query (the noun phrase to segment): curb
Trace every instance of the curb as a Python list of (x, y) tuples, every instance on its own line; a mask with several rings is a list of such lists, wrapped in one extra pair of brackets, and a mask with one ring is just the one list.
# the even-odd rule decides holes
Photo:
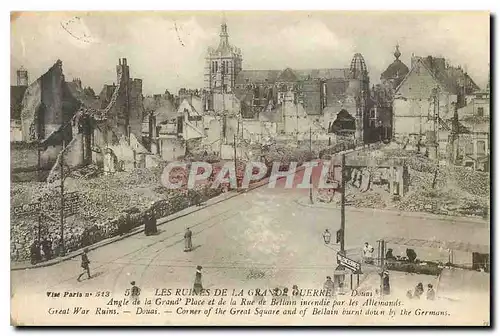
[[(477, 218), (462, 217), (456, 216), (438, 215), (419, 212), (408, 212), (393, 210), (382, 209), (366, 208), (358, 208), (349, 206), (345, 206), (347, 211), (356, 212), (372, 212), (384, 214), (389, 214), (393, 216), (408, 217), (424, 219), (433, 219), (449, 221), (464, 222), (480, 224), (489, 224), (489, 221)], [(334, 210), (339, 210), (342, 209), (338, 206), (329, 207), (325, 206), (313, 205), (302, 202), (299, 200), (294, 201), (299, 205), (305, 207), (325, 209)]]
[[(165, 224), (169, 222), (186, 216), (211, 206), (217, 204), (266, 185), (269, 183), (269, 177), (267, 177), (262, 180), (251, 185), (247, 189), (232, 191), (217, 196), (207, 201), (208, 204), (200, 206), (191, 206), (169, 216), (161, 218), (157, 220), (157, 226)], [(51, 260), (33, 265), (29, 264), (11, 266), (10, 270), (13, 271), (40, 268), (51, 266), (77, 257), (83, 252), (83, 248), (78, 250), (70, 252), (69, 254), (63, 257), (59, 257)], [(85, 247), (90, 251), (113, 243), (137, 234), (144, 232), (144, 226), (142, 225), (135, 228), (126, 234), (109, 238)], [(288, 174), (277, 177), (278, 180), (285, 178), (289, 175), (293, 174), (304, 169), (304, 167), (300, 166), (295, 169), (295, 171)]]

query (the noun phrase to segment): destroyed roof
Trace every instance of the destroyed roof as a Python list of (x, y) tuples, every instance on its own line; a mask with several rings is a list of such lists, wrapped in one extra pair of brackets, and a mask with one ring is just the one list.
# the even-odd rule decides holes
[(246, 84), (248, 79), (248, 83), (257, 82), (265, 82), (266, 80), (270, 83), (275, 83), (276, 79), (281, 72), (280, 70), (243, 70), (238, 73), (236, 80), (236, 84)]
[(10, 93), (11, 119), (21, 120), (21, 117), (22, 103), (25, 91), (26, 91), (27, 87), (28, 86), (11, 86)]
[(422, 64), (442, 87), (451, 94), (459, 94), (462, 86), (465, 86), (465, 94), (468, 95), (480, 90), (480, 89), (470, 76), (459, 67), (447, 66), (445, 58), (434, 57), (430, 56), (424, 57), (414, 56), (415, 61), (410, 71), (401, 82), (396, 90), (397, 91), (411, 74), (418, 64)]
[(164, 121), (172, 119), (177, 117), (177, 111), (175, 107), (173, 102), (165, 95), (160, 95), (162, 96), (145, 97), (143, 101), (144, 109), (144, 122), (149, 122), (149, 114), (152, 112), (155, 117), (158, 124)]
[(348, 78), (349, 73), (349, 69), (345, 68), (335, 69), (295, 69), (287, 68), (283, 70), (244, 70), (240, 71), (236, 79), (236, 84), (246, 84), (248, 78), (248, 83), (258, 82), (264, 83), (262, 82), (274, 83), (278, 81), (290, 82), (301, 81), (312, 79), (323, 79), (344, 78)]
[(259, 113), (259, 119), (260, 121), (271, 122), (281, 122), (282, 117), (280, 111), (277, 109), (267, 109), (268, 108), (265, 109)]
[(316, 79), (329, 79), (340, 78), (347, 79), (349, 75), (349, 68), (327, 68), (325, 69), (304, 69), (294, 70), (295, 74), (299, 77), (299, 80)]
[(399, 85), (400, 81), (408, 74), (410, 70), (409, 69), (401, 60), (397, 59), (392, 63), (391, 63), (385, 71), (380, 75), (381, 80), (399, 79), (399, 81), (395, 83), (395, 86)]
[(97, 97), (87, 94), (84, 90), (80, 84), (73, 81), (69, 82), (66, 82), (66, 84), (69, 89), (69, 90), (74, 97), (86, 106), (90, 108), (99, 108), (99, 100)]

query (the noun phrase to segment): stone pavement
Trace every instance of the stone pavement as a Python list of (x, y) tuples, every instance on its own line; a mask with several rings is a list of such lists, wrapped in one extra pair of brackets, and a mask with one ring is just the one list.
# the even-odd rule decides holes
[[(208, 200), (201, 206), (192, 206), (164, 218), (158, 219), (158, 226), (188, 215), (237, 196), (242, 193), (247, 192), (266, 185), (269, 183), (269, 178), (266, 178), (249, 186), (248, 190), (242, 191), (231, 191)], [(62, 257), (59, 257), (32, 265), (29, 261), (19, 262), (11, 262), (11, 270), (18, 270), (36, 268), (45, 267), (57, 264), (63, 261), (72, 259), (80, 255), (83, 251), (83, 249), (78, 249), (80, 250), (73, 251)], [(103, 246), (105, 246), (143, 232), (145, 227), (140, 226), (123, 235), (109, 238), (86, 247), (91, 251)], [(302, 165), (293, 172), (277, 178), (277, 181), (283, 180), (289, 175), (297, 173), (305, 169)], [(349, 153), (358, 150), (367, 148), (364, 146), (354, 149), (350, 149), (343, 152), (339, 152), (337, 155)]]

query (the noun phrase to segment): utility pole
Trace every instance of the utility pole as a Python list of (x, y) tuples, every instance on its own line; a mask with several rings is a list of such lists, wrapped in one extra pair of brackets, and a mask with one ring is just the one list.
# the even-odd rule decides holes
[(345, 200), (346, 186), (345, 179), (346, 181), (345, 166), (345, 154), (342, 154), (341, 169), (341, 226), (340, 231), (341, 229), (340, 253), (345, 256)]
[(37, 146), (37, 178), (38, 182), (41, 182), (41, 156), (40, 141), (38, 141)]
[(63, 163), (64, 153), (63, 153), (65, 146), (64, 140), (63, 139), (63, 144), (61, 152), (60, 161), (60, 192), (61, 190), (60, 199), (60, 220), (61, 242), (61, 256), (65, 256), (64, 228), (64, 177), (63, 172), (64, 174)]
[(233, 146), (234, 152), (234, 159), (235, 171), (236, 173), (237, 165), (237, 157), (236, 140), (236, 134), (234, 134), (234, 142)]
[[(341, 227), (339, 231), (337, 231), (337, 243), (340, 239), (340, 251), (336, 253), (345, 256), (345, 239), (344, 241), (345, 233), (344, 235), (345, 227), (345, 166), (345, 154), (342, 154), (341, 169), (341, 187), (342, 191), (341, 206)], [(345, 280), (345, 267), (339, 263), (335, 270), (334, 274), (335, 284), (343, 291)], [(352, 279), (351, 281), (351, 287), (352, 285)]]
[[(313, 184), (312, 177), (312, 173), (311, 171), (310, 180), (310, 189), (309, 196), (311, 205), (312, 204), (314, 203), (313, 200)], [(309, 142), (309, 148), (311, 156), (312, 159), (312, 127), (310, 127)], [(313, 167), (312, 169), (314, 169)]]
[(41, 219), (42, 215), (41, 210), (42, 212), (41, 206), (42, 198), (39, 198), (38, 200), (40, 209), (38, 213), (37, 219), (38, 221), (38, 241), (40, 244), (41, 240)]
[(380, 295), (383, 296), (384, 290), (384, 285), (385, 257), (385, 242), (384, 240), (380, 240), (378, 241), (379, 245), (379, 253), (378, 257), (380, 261)]

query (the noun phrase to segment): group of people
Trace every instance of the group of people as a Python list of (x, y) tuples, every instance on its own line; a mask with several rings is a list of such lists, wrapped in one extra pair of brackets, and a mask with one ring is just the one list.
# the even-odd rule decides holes
[(49, 260), (53, 258), (53, 252), (52, 241), (45, 237), (40, 243), (37, 239), (32, 243), (30, 247), (30, 260), (32, 265), (36, 264), (40, 262)]
[[(422, 283), (418, 283), (415, 288), (414, 291), (410, 290), (407, 291), (407, 297), (410, 299), (420, 299), (421, 297), (424, 293), (424, 288)], [(426, 299), (429, 300), (434, 300), (435, 298), (435, 291), (432, 284), (428, 284), (427, 287)]]

